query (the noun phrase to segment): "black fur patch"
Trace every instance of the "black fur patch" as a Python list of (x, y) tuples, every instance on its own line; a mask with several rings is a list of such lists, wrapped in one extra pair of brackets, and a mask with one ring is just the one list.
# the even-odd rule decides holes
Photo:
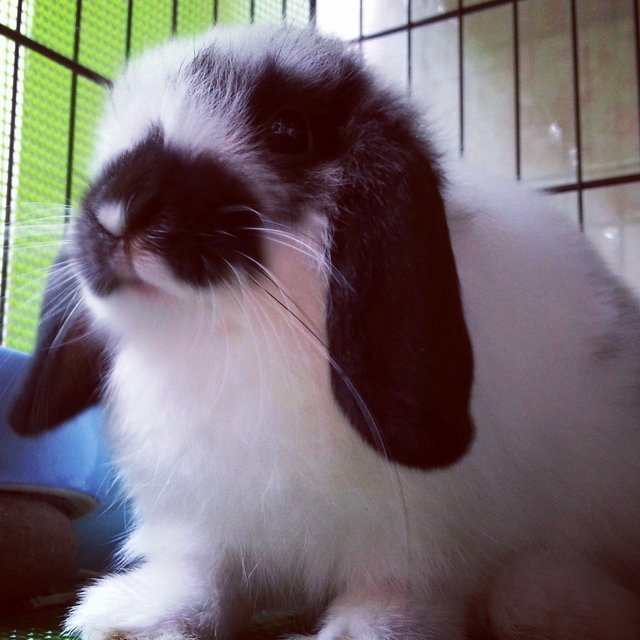
[[(358, 99), (359, 92), (362, 88), (358, 81), (348, 82), (343, 81), (349, 74), (345, 68), (345, 75), (340, 74), (325, 81), (294, 76), (279, 68), (275, 59), (268, 59), (262, 66), (257, 80), (251, 89), (249, 104), (249, 119), (258, 137), (262, 137), (271, 117), (284, 107), (296, 109), (305, 114), (309, 122), (312, 140), (310, 152), (302, 162), (302, 167), (311, 167), (334, 157), (344, 151), (343, 130)], [(289, 164), (286, 156), (282, 156), (278, 159), (284, 166), (291, 164), (300, 168), (300, 159)], [(350, 62), (346, 58), (344, 64)]]
[(89, 324), (82, 310), (78, 308), (78, 289), (69, 257), (63, 250), (52, 269), (47, 285), (36, 347), (27, 369), (20, 391), (13, 404), (9, 416), (9, 423), (15, 431), (24, 435), (35, 435), (44, 430), (53, 428), (99, 401), (103, 374), (108, 364), (102, 338), (89, 329)]
[[(472, 439), (473, 428), (469, 412), (473, 365), (471, 346), (464, 319), (458, 281), (440, 189), (437, 161), (412, 128), (412, 118), (402, 103), (378, 96), (353, 117), (357, 122), (343, 169), (343, 185), (338, 200), (338, 217), (334, 221), (332, 266), (341, 276), (331, 286), (328, 323), (330, 353), (338, 366), (331, 377), (337, 400), (365, 440), (391, 460), (410, 466), (425, 468), (445, 466), (457, 461), (467, 450)], [(340, 285), (343, 278), (350, 286)]]
[[(205, 286), (230, 277), (234, 268), (252, 269), (262, 259), (259, 238), (253, 229), (260, 225), (259, 217), (249, 209), (258, 203), (248, 186), (227, 169), (223, 163), (203, 154), (193, 155), (165, 144), (157, 129), (148, 138), (107, 166), (88, 192), (83, 203), (84, 215), (78, 220), (77, 231), (79, 251), (83, 264), (83, 274), (94, 291), (99, 294), (106, 294), (128, 281), (114, 263), (115, 256), (133, 242), (163, 258), (179, 279), (195, 286)], [(109, 203), (120, 203), (125, 209), (125, 225), (122, 235), (115, 236), (100, 225), (97, 214), (100, 207)]]

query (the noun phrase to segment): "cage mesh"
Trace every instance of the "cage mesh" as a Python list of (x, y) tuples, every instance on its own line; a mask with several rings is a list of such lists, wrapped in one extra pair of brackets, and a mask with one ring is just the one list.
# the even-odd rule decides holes
[(22, 94), (22, 115), (19, 156), (14, 158), (14, 180), (16, 200), (12, 205), (9, 260), (9, 271), (7, 275), (6, 324), (6, 344), (11, 347), (28, 350), (33, 342), (37, 313), (48, 267), (55, 255), (62, 228), (67, 177), (67, 151), (69, 136), (69, 104), (72, 72), (36, 52), (24, 48), (24, 88)]
[(79, 47), (79, 62), (106, 77), (113, 77), (125, 59), (127, 39), (128, 8), (126, 2), (84, 2), (82, 6), (81, 25)]
[(150, 46), (166, 40), (172, 34), (173, 16), (173, 3), (162, 0), (152, 0), (143, 2), (135, 2), (133, 6), (132, 19), (131, 50), (131, 55), (137, 55)]

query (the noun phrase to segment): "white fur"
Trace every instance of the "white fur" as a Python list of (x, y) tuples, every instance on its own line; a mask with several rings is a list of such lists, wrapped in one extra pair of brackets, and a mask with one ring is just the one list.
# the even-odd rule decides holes
[[(580, 235), (541, 197), (450, 165), (446, 204), (475, 359), (473, 413), (477, 434), (470, 453), (453, 467), (428, 473), (390, 464), (360, 440), (333, 399), (323, 338), (327, 276), (323, 257), (329, 232), (320, 211), (305, 228), (292, 229), (304, 251), (270, 240), (268, 264), (278, 286), (264, 279), (259, 287), (239, 274), (237, 283), (206, 292), (187, 291), (160, 266), (139, 255), (136, 273), (153, 287), (121, 291), (105, 300), (85, 295), (97, 321), (116, 337), (115, 362), (108, 390), (112, 408), (111, 435), (116, 458), (139, 521), (127, 544), (125, 556), (146, 561), (125, 574), (107, 577), (88, 589), (66, 623), (69, 631), (80, 632), (84, 640), (103, 640), (109, 636), (181, 638), (208, 631), (231, 636), (255, 605), (292, 606), (327, 612), (317, 639), (464, 638), (469, 605), (488, 612), (498, 637), (627, 640), (640, 638), (640, 606), (634, 590), (640, 582), (640, 545), (636, 542), (640, 520), (640, 326), (635, 306)], [(140, 65), (147, 77), (132, 66), (116, 89), (102, 136), (101, 163), (140, 139), (151, 117), (187, 125), (176, 130), (176, 143), (190, 147), (199, 140), (179, 83), (168, 83), (162, 56), (180, 59), (185, 50), (174, 44)], [(219, 139), (229, 135), (228, 123), (211, 120), (206, 131)], [(230, 154), (243, 155), (241, 136)], [(248, 43), (248, 57), (261, 48)], [(283, 309), (289, 307), (307, 327)]]
[(107, 203), (100, 207), (96, 213), (96, 215), (101, 225), (110, 233), (115, 236), (119, 236), (122, 234), (125, 222), (125, 213), (121, 203)]

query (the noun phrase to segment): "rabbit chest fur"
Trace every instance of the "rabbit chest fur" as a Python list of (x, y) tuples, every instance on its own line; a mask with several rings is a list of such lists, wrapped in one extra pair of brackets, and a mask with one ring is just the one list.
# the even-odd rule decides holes
[[(385, 87), (343, 45), (307, 30), (215, 30), (197, 40), (172, 42), (131, 64), (112, 90), (99, 134), (93, 181), (51, 277), (33, 369), (13, 415), (14, 428), (27, 433), (46, 429), (101, 395), (110, 409), (110, 440), (137, 519), (121, 553), (121, 570), (89, 586), (67, 620), (67, 629), (87, 640), (234, 636), (257, 608), (288, 608), (316, 616), (318, 640), (397, 640), (470, 638), (636, 640), (640, 635), (640, 462), (640, 313), (631, 294), (612, 276), (581, 235), (541, 196), (465, 169), (435, 154), (412, 107)], [(52, 362), (69, 362), (70, 349), (80, 372), (48, 387), (49, 418), (35, 410)]]

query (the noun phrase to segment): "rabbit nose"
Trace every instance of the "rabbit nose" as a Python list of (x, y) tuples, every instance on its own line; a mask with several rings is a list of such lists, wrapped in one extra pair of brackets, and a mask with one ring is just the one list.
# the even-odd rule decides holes
[(116, 241), (108, 258), (108, 263), (113, 275), (118, 278), (124, 280), (132, 279), (135, 275), (135, 269), (134, 269), (131, 249), (124, 239), (120, 239)]

